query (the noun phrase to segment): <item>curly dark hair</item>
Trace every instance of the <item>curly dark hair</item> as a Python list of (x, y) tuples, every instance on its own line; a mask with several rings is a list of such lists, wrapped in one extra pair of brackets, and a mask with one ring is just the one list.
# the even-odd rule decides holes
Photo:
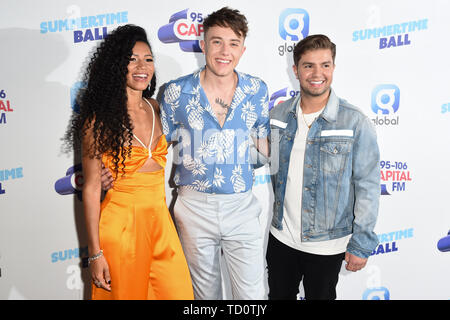
[[(86, 70), (85, 77), (86, 88), (80, 91), (79, 101), (80, 109), (79, 114), (74, 114), (65, 137), (66, 142), (76, 149), (81, 147), (83, 137), (86, 135), (86, 131), (92, 127), (94, 143), (89, 150), (83, 150), (83, 154), (88, 154), (91, 158), (99, 157), (104, 153), (109, 153), (112, 157), (116, 175), (120, 166), (125, 167), (124, 160), (130, 153), (130, 149), (125, 147), (131, 144), (133, 126), (127, 111), (126, 77), (128, 72), (127, 67), (129, 63), (134, 45), (139, 41), (146, 43), (151, 48), (145, 30), (138, 26), (127, 24), (117, 28), (108, 35), (100, 44), (94, 53)], [(143, 93), (143, 97), (152, 98), (156, 88), (156, 78), (154, 73), (148, 88)]]

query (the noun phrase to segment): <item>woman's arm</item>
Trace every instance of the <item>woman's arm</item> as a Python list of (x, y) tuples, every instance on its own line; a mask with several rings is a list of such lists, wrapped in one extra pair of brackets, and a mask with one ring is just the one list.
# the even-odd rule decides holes
[[(102, 173), (101, 159), (99, 155), (92, 156), (91, 148), (94, 145), (91, 127), (86, 131), (86, 135), (83, 137), (82, 152), (82, 163), (84, 182), (82, 192), (83, 205), (86, 225), (88, 238), (89, 257), (99, 254), (101, 249), (100, 245), (99, 234), (100, 207), (101, 191), (101, 171)], [(110, 278), (108, 266), (105, 257), (102, 256), (90, 262), (90, 271), (92, 279), (97, 286), (102, 287), (107, 290), (111, 290), (110, 284)]]

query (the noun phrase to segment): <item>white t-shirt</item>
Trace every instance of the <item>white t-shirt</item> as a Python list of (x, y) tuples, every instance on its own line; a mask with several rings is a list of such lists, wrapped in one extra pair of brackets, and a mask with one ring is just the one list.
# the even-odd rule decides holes
[(301, 242), (301, 210), (304, 160), (307, 136), (309, 129), (307, 125), (311, 125), (321, 113), (323, 109), (311, 114), (302, 114), (301, 108), (297, 104), (297, 120), (298, 126), (290, 157), (289, 169), (287, 177), (282, 222), (283, 230), (279, 230), (272, 226), (270, 230), (273, 236), (286, 245), (300, 251), (314, 254), (325, 255), (332, 255), (345, 252), (349, 240), (351, 235), (336, 239), (323, 241), (311, 242)]

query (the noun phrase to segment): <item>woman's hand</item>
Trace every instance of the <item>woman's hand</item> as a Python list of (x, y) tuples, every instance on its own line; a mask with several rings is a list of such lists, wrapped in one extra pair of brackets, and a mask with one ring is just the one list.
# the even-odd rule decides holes
[(107, 167), (106, 169), (103, 163), (102, 164), (101, 181), (102, 189), (103, 191), (107, 191), (111, 188), (112, 188), (114, 184), (114, 180), (112, 176), (111, 172)]
[(111, 291), (111, 279), (109, 271), (109, 267), (107, 262), (104, 256), (101, 256), (101, 257), (91, 262), (89, 266), (90, 271), (93, 282), (97, 287), (102, 288), (108, 291)]

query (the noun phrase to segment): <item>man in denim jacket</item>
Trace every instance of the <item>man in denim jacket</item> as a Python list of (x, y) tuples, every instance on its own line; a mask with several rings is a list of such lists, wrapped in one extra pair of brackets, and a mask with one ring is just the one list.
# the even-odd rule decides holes
[(373, 231), (377, 218), (380, 188), (379, 152), (375, 131), (369, 119), (357, 108), (337, 97), (331, 87), (336, 49), (335, 45), (325, 35), (311, 35), (299, 42), (294, 49), (294, 72), (300, 83), (300, 95), (273, 108), (270, 112), (272, 150), (271, 169), (274, 192), (274, 212), (268, 243), (267, 256), (269, 288), (269, 299), (293, 299), (297, 297), (299, 285), (302, 280), (306, 299), (336, 299), (336, 287), (342, 262), (345, 258), (347, 270), (357, 271), (365, 267), (368, 257), (377, 245), (378, 239)]

